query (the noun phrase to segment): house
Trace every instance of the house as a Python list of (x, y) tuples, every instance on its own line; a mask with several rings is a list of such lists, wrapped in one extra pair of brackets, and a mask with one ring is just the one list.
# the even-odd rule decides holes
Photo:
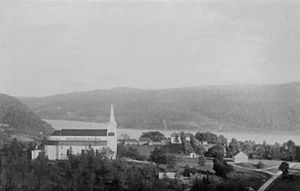
[(170, 140), (162, 140), (161, 143), (161, 145), (167, 145), (169, 141)]
[(120, 144), (124, 144), (124, 139), (117, 139), (117, 143)]
[[(104, 149), (110, 149), (113, 153), (111, 157), (114, 159), (116, 158), (117, 150), (117, 124), (114, 117), (113, 105), (111, 105), (110, 117), (108, 122), (99, 124), (101, 127), (99, 128), (91, 129), (83, 127), (79, 129), (63, 129), (55, 131), (49, 136), (47, 138), (47, 142), (44, 146), (44, 152), (46, 157), (50, 160), (66, 160), (71, 155), (79, 155), (83, 152), (93, 149), (96, 153), (100, 152)], [(38, 151), (34, 151), (32, 156), (37, 156)]]
[(183, 135), (182, 136), (185, 138), (186, 142), (190, 142), (189, 143), (191, 142), (191, 137), (194, 136), (190, 133), (185, 132), (181, 134)]
[(36, 150), (32, 150), (31, 153), (31, 158), (32, 160), (36, 159), (39, 155), (39, 154), (43, 152), (41, 149), (34, 149)]
[(148, 145), (150, 143), (151, 139), (148, 137), (140, 137), (138, 143), (140, 145)]
[(201, 144), (204, 145), (208, 145), (208, 142), (206, 141), (201, 141)]
[(174, 172), (160, 172), (159, 175), (159, 179), (175, 179), (176, 177), (176, 173)]
[(152, 141), (152, 139), (149, 143), (149, 146), (153, 146), (162, 145), (162, 142), (160, 141)]
[(138, 139), (125, 139), (124, 141), (124, 145), (137, 145), (140, 143), (136, 140)]
[(193, 153), (190, 153), (190, 158), (197, 158), (198, 156), (195, 152), (191, 152)]
[(233, 162), (236, 163), (248, 163), (248, 155), (245, 153), (241, 151), (233, 157)]
[(181, 144), (182, 143), (180, 133), (176, 132), (177, 133), (172, 133), (171, 136), (171, 144)]

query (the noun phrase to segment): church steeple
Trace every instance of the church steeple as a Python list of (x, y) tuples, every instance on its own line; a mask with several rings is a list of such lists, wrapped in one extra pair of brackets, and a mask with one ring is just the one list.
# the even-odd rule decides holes
[(113, 104), (111, 104), (110, 118), (109, 121), (110, 124), (115, 124), (116, 123), (114, 115)]

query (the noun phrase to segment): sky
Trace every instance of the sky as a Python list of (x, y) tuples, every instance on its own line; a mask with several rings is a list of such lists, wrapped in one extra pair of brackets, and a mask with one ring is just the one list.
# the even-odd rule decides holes
[(0, 93), (16, 96), (41, 96), (98, 89), (105, 89), (117, 87), (128, 87), (148, 89), (155, 89), (194, 86), (232, 84), (276, 84), (300, 81), (300, 47), (299, 43), (300, 31), (300, 4), (295, 1), (281, 1), (259, 0), (239, 1), (203, 0), (197, 1), (185, 0), (158, 0), (154, 1), (136, 0), (124, 0), (120, 1), (91, 1), (87, 2), (73, 1), (0, 1)]

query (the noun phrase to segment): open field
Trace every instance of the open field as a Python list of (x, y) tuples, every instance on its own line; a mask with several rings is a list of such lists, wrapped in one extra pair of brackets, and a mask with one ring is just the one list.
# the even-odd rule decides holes
[(279, 166), (283, 161), (278, 160), (274, 160), (258, 159), (249, 159), (249, 160), (248, 162), (252, 164), (257, 164), (258, 162), (262, 162), (265, 166), (265, 168), (277, 166), (279, 167)]
[(179, 155), (177, 155), (176, 158), (177, 162), (177, 166), (183, 167), (187, 165), (192, 168), (194, 167), (200, 170), (204, 171), (208, 171), (212, 173), (216, 173), (215, 172), (213, 169), (213, 161), (211, 160), (206, 159), (205, 164), (205, 166), (199, 166), (198, 163), (198, 158), (191, 158)]

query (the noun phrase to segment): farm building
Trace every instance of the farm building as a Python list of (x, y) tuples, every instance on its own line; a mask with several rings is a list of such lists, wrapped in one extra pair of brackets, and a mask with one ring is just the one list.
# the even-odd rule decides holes
[(176, 173), (174, 172), (160, 172), (159, 175), (159, 179), (175, 179), (176, 177)]
[(176, 132), (177, 133), (172, 133), (171, 136), (171, 144), (181, 144), (182, 143), (180, 133)]
[(137, 145), (140, 143), (136, 140), (138, 139), (124, 139), (124, 145)]
[(248, 155), (245, 153), (241, 151), (233, 157), (234, 164), (235, 163), (248, 163)]

